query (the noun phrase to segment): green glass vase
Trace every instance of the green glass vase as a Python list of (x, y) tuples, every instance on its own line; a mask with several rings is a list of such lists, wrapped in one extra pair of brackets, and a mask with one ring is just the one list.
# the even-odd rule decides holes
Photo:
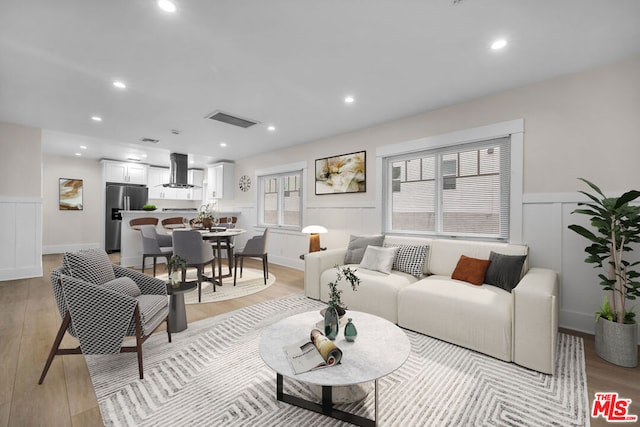
[(324, 316), (324, 330), (325, 336), (331, 340), (335, 340), (337, 336), (339, 329), (339, 320), (337, 312), (332, 300), (330, 300), (329, 305), (326, 310)]
[(349, 317), (348, 322), (345, 326), (344, 333), (345, 339), (349, 342), (354, 342), (358, 335), (356, 327), (352, 322), (352, 319), (350, 318)]

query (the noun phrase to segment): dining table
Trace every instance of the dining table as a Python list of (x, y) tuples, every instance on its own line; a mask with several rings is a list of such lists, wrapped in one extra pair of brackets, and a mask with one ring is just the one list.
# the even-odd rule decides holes
[[(221, 242), (226, 242), (226, 247), (230, 248), (232, 238), (239, 235), (246, 233), (246, 230), (237, 228), (215, 227), (208, 229), (198, 229), (203, 239), (209, 241), (214, 242), (213, 246), (215, 249), (215, 254), (217, 258), (218, 274), (218, 279), (217, 281), (218, 285), (222, 286), (222, 279), (225, 277), (231, 277), (231, 274), (222, 275), (222, 266), (221, 257), (222, 247)], [(233, 260), (228, 252), (230, 267)], [(215, 280), (215, 272), (211, 272), (214, 276), (213, 280)]]

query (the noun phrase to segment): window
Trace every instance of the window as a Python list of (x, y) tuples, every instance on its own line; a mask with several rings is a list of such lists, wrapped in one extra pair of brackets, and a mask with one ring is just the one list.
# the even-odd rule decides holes
[(302, 170), (287, 172), (269, 175), (258, 176), (258, 203), (259, 207), (258, 214), (258, 223), (263, 226), (272, 226), (298, 228), (302, 225)]
[(509, 239), (510, 177), (510, 137), (503, 137), (481, 141), (423, 150), (384, 158), (383, 163), (385, 170), (385, 231), (392, 232), (503, 239)]

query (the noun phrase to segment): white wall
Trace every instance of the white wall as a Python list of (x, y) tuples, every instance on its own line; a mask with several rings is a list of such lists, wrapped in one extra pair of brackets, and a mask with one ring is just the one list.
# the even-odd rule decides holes
[[(236, 180), (245, 173), (255, 179), (255, 170), (293, 162), (308, 162), (309, 176), (314, 177), (314, 159), (367, 149), (367, 193), (315, 196), (313, 179), (308, 180), (306, 188), (306, 205), (304, 224), (320, 224), (330, 229), (329, 233), (321, 236), (321, 246), (336, 247), (345, 246), (350, 235), (381, 232), (375, 153), (377, 147), (522, 118), (525, 124), (524, 141), (524, 176), (523, 231), (524, 240), (531, 248), (531, 265), (552, 268), (561, 274), (561, 326), (593, 333), (594, 310), (601, 304), (602, 297), (595, 271), (583, 262), (585, 241), (567, 229), (567, 225), (583, 220), (570, 215), (577, 201), (577, 190), (585, 188), (576, 177), (585, 177), (597, 183), (606, 193), (619, 194), (631, 188), (640, 186), (640, 140), (640, 56), (626, 61), (520, 88), (460, 104), (287, 149), (245, 159), (236, 163)], [(273, 238), (270, 245), (283, 264), (302, 268), (303, 264), (296, 257), (307, 249), (307, 235), (286, 233), (280, 237), (281, 246), (275, 247)], [(255, 215), (256, 192), (254, 184), (249, 192), (237, 193), (233, 205)]]
[(0, 146), (1, 150), (0, 161), (0, 222), (3, 226), (0, 230), (0, 280), (7, 280), (42, 276), (41, 240), (42, 232), (42, 204), (40, 183), (41, 179), (41, 130), (13, 124), (0, 123)]

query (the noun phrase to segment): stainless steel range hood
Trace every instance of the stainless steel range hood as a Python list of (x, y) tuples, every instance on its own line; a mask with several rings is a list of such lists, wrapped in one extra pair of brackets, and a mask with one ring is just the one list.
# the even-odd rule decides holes
[(196, 186), (188, 183), (188, 154), (170, 153), (170, 182), (163, 184), (163, 187), (176, 188), (192, 188)]

